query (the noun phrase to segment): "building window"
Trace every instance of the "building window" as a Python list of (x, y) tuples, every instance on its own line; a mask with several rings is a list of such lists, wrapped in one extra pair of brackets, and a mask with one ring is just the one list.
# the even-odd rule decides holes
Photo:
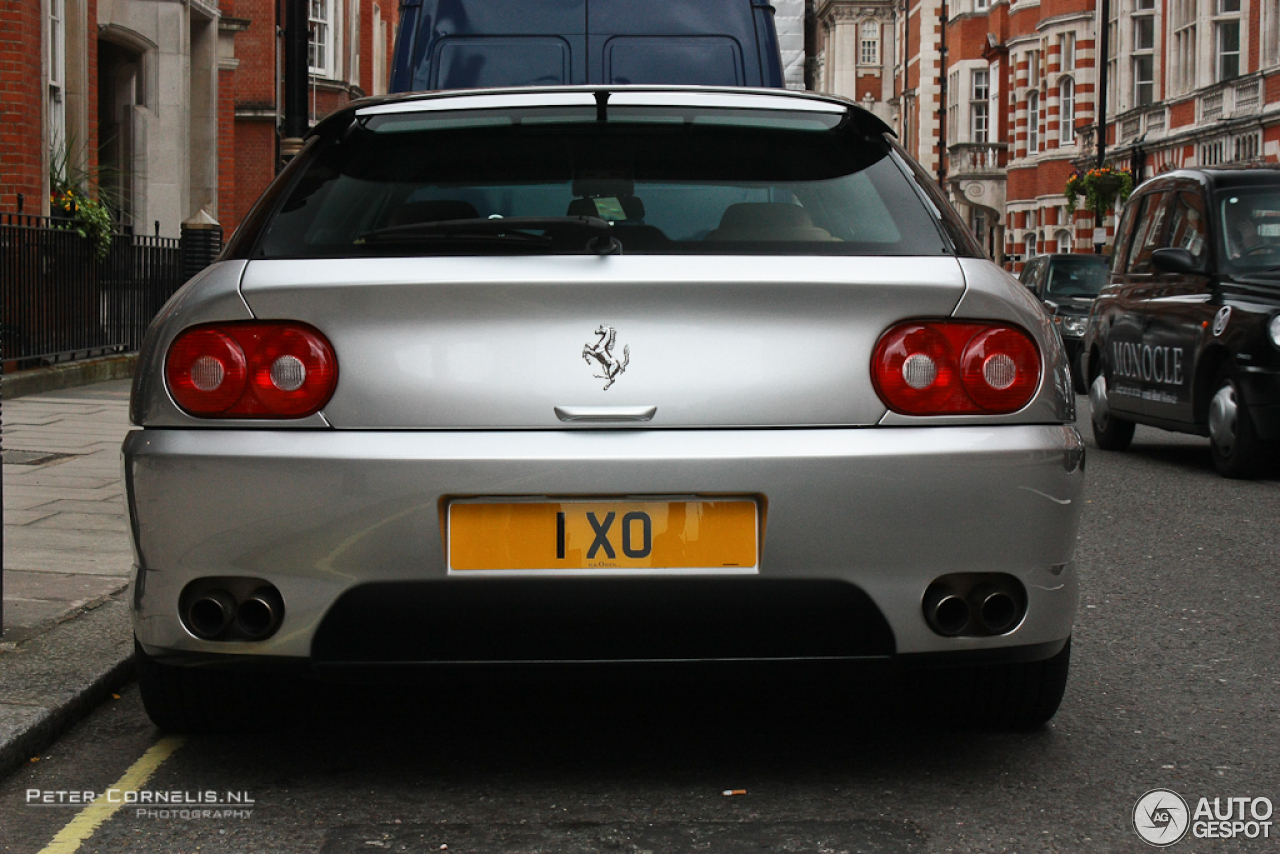
[(309, 19), (310, 28), (309, 41), (309, 70), (311, 74), (324, 77), (335, 77), (334, 58), (335, 51), (334, 44), (334, 8), (335, 0), (310, 0)]
[(386, 23), (382, 20), (381, 7), (375, 4), (373, 8), (373, 26), (372, 30), (373, 42), (373, 77), (371, 89), (371, 94), (376, 95), (384, 94), (387, 89), (386, 46)]
[(1057, 234), (1057, 253), (1064, 254), (1072, 252), (1073, 248), (1073, 239), (1071, 233), (1066, 230), (1060, 230)]
[(67, 143), (65, 125), (64, 86), (65, 74), (65, 0), (49, 0), (48, 56), (48, 85), (49, 89), (48, 106), (49, 139), (50, 145), (55, 151), (62, 149), (61, 154), (65, 158)]
[(1039, 104), (1039, 91), (1034, 89), (1028, 93), (1028, 125), (1027, 152), (1029, 156), (1038, 153), (1040, 137), (1039, 130), (1040, 115)]
[(1267, 66), (1280, 65), (1280, 0), (1264, 0), (1261, 4), (1261, 29), (1263, 36), (1263, 42), (1261, 48), (1262, 63)]
[(879, 55), (880, 25), (873, 21), (868, 21), (861, 24), (860, 55), (860, 65), (879, 65)]
[[(1155, 20), (1153, 15), (1143, 15), (1139, 16), (1135, 14), (1133, 18), (1133, 52), (1132, 61), (1134, 106), (1146, 106), (1152, 104), (1154, 99), (1154, 72)], [(1138, 4), (1154, 0), (1138, 0)]]
[(975, 11), (984, 11), (988, 9), (990, 5), (990, 0), (974, 0), (974, 7)]
[(1179, 93), (1186, 93), (1196, 88), (1197, 48), (1197, 0), (1172, 0), (1170, 5), (1171, 23), (1173, 31), (1173, 48), (1172, 53), (1174, 64), (1171, 77), (1174, 89)]
[(1076, 38), (1074, 33), (1068, 33), (1061, 36), (1059, 40), (1060, 50), (1060, 71), (1064, 73), (1074, 72), (1076, 69), (1076, 57), (1075, 42)]
[(972, 71), (970, 107), (971, 117), (971, 138), (973, 142), (980, 143), (989, 142), (989, 69), (976, 69)]
[[(1119, 14), (1121, 3), (1113, 2), (1109, 4), (1111, 19), (1108, 23), (1107, 70), (1107, 84), (1106, 103), (1116, 110), (1121, 107), (1117, 97), (1119, 92), (1118, 57), (1120, 45), (1119, 40)], [(1099, 118), (1105, 119), (1105, 115)]]
[(1216, 0), (1215, 37), (1214, 47), (1216, 54), (1215, 71), (1219, 82), (1236, 78), (1241, 74), (1240, 23), (1241, 0)]
[(958, 137), (958, 125), (960, 120), (959, 109), (960, 71), (955, 70), (948, 77), (947, 108), (947, 138), (948, 144), (954, 144)]
[(1060, 127), (1059, 136), (1061, 145), (1073, 144), (1075, 140), (1075, 122), (1076, 118), (1074, 82), (1070, 77), (1062, 79), (1059, 90), (1060, 102)]

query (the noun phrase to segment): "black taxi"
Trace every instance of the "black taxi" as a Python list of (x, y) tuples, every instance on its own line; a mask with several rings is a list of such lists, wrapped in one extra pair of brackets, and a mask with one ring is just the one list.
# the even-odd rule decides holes
[(1255, 477), (1280, 438), (1280, 166), (1252, 168), (1208, 168), (1174, 171), (1144, 182), (1127, 202), (1118, 228), (1109, 281), (1093, 305), (1084, 343), (1083, 371), (1089, 383), (1093, 433), (1100, 449), (1123, 450), (1130, 444), (1136, 423), (1209, 437), (1213, 460), (1220, 475), (1236, 478)]

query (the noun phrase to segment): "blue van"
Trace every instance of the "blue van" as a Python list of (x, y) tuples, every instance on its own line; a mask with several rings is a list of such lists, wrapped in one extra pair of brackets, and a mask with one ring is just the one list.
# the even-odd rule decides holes
[(766, 0), (402, 0), (390, 85), (392, 92), (507, 86), (597, 84), (688, 84), (734, 86), (783, 87), (784, 80), (772, 5)]

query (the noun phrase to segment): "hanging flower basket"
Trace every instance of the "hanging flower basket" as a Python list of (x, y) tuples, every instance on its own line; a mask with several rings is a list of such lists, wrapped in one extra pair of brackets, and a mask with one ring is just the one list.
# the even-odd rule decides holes
[(1110, 167), (1102, 167), (1089, 170), (1082, 174), (1078, 171), (1072, 174), (1064, 188), (1068, 213), (1074, 213), (1077, 207), (1077, 197), (1083, 194), (1086, 198), (1086, 208), (1099, 215), (1103, 215), (1114, 208), (1117, 203), (1123, 203), (1131, 194), (1134, 187), (1132, 175), (1128, 172), (1116, 170)]

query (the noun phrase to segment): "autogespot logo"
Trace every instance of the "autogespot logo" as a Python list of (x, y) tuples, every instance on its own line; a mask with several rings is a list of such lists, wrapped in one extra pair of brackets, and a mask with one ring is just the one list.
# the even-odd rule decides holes
[(1136, 831), (1144, 841), (1154, 846), (1163, 847), (1177, 843), (1186, 835), (1191, 821), (1187, 803), (1180, 795), (1171, 790), (1159, 788), (1147, 792), (1136, 803), (1133, 813), (1133, 823)]

